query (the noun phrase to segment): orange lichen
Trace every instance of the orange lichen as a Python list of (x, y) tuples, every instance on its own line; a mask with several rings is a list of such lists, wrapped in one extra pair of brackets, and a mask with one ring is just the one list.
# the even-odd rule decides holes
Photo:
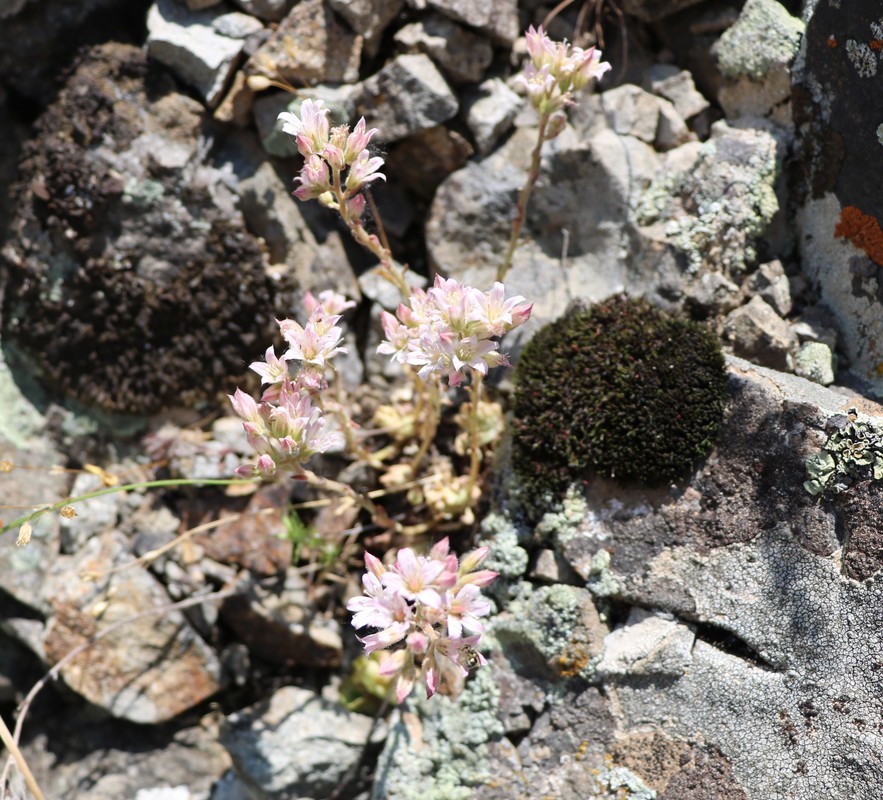
[(835, 228), (834, 235), (838, 238), (845, 238), (857, 248), (865, 252), (868, 257), (878, 265), (883, 266), (883, 230), (875, 217), (864, 213), (859, 209), (853, 206), (848, 206), (841, 209), (840, 221)]
[(883, 50), (883, 40), (879, 39), (872, 39), (869, 44), (870, 48), (875, 51)]
[(832, 35), (828, 37), (826, 44), (830, 48), (836, 48), (838, 45), (837, 39)]

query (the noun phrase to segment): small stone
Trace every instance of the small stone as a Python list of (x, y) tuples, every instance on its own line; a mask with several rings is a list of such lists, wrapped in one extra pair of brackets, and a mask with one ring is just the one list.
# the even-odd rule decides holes
[(797, 350), (798, 338), (788, 324), (776, 313), (774, 309), (759, 296), (755, 296), (749, 303), (737, 309), (729, 314), (725, 323), (725, 334), (732, 343), (734, 353), (761, 365), (784, 371), (789, 370), (793, 353)]
[(604, 642), (604, 651), (597, 671), (606, 678), (641, 676), (661, 676), (680, 677), (690, 668), (692, 661), (692, 648), (696, 635), (687, 625), (636, 607), (630, 612), (626, 625), (607, 635)]
[(488, 40), (440, 14), (430, 14), (419, 21), (403, 26), (395, 35), (395, 41), (409, 53), (421, 52), (430, 56), (454, 83), (478, 83), (494, 57), (492, 47)]
[(534, 567), (531, 571), (529, 577), (534, 580), (545, 583), (565, 583), (573, 585), (580, 585), (581, 579), (563, 556), (551, 549), (543, 549), (539, 553)]
[(372, 732), (373, 723), (370, 717), (347, 710), (306, 689), (287, 686), (276, 691), (270, 699), (229, 716), (221, 729), (221, 741), (231, 754), (236, 772), (249, 789), (249, 796), (268, 798), (310, 798), (329, 797), (360, 759), (368, 741), (382, 742), (386, 735), (386, 726), (382, 723)]
[(388, 26), (404, 6), (404, 0), (329, 0), (332, 10), (341, 16), (349, 24), (353, 31), (364, 37), (366, 50), (371, 54), (375, 53), (380, 40)]
[(424, 5), (435, 9), (441, 13), (487, 34), (503, 45), (511, 45), (519, 35), (520, 30), (517, 0), (426, 0)]
[(241, 128), (247, 127), (251, 123), (254, 92), (247, 86), (247, 77), (243, 71), (236, 71), (231, 86), (213, 114), (214, 119), (223, 123), (229, 123)]
[[(212, 650), (194, 631), (180, 611), (165, 611), (161, 614), (137, 616), (146, 609), (163, 607), (170, 601), (161, 584), (140, 565), (121, 571), (112, 571), (115, 566), (133, 559), (123, 536), (114, 530), (91, 538), (76, 555), (57, 559), (42, 589), (54, 612), (43, 641), (48, 662), (53, 664), (116, 621), (132, 617), (130, 624), (100, 638), (96, 643), (61, 668), (61, 676), (74, 691), (116, 717), (147, 725), (167, 721), (211, 696), (221, 688), (220, 663)], [(99, 576), (93, 581), (71, 581), (71, 576), (87, 572)]]
[(184, 82), (196, 88), (206, 104), (211, 107), (219, 101), (233, 69), (236, 60), (242, 49), (242, 41), (224, 36), (213, 28), (213, 24), (219, 15), (209, 11), (191, 12), (171, 0), (159, 0), (150, 9), (147, 19), (148, 36), (147, 47), (149, 55), (164, 64)]
[(263, 20), (276, 22), (283, 19), (289, 12), (298, 0), (233, 0), (236, 4), (248, 13)]
[(388, 173), (423, 198), (431, 199), (437, 187), (451, 174), (463, 166), (474, 152), (473, 148), (463, 136), (443, 125), (439, 125), (421, 132), (399, 143), (392, 148), (387, 159)]
[(238, 12), (229, 12), (216, 17), (212, 23), (213, 29), (223, 36), (235, 39), (244, 39), (264, 29), (263, 24), (252, 16)]
[(663, 98), (658, 98), (657, 103), (659, 111), (658, 125), (654, 145), (657, 150), (663, 152), (676, 148), (690, 140), (692, 136), (686, 124), (675, 108), (673, 104)]
[(378, 127), (384, 142), (391, 142), (399, 140), (435, 126), (451, 118), (457, 113), (458, 100), (429, 57), (423, 54), (406, 54), (397, 57), (379, 72), (362, 83), (357, 92), (355, 99), (357, 116), (364, 116), (369, 127)]
[(656, 140), (660, 111), (658, 98), (632, 84), (626, 84), (610, 90), (601, 95), (601, 102), (611, 127), (617, 134), (633, 136), (649, 144)]
[(724, 78), (718, 97), (728, 119), (743, 116), (769, 117), (779, 124), (789, 128), (792, 124), (789, 99), (791, 95), (791, 65), (798, 52), (804, 29), (803, 21), (790, 15), (784, 7), (774, 0), (747, 0), (736, 23), (725, 31), (713, 48)]
[(478, 153), (484, 155), (490, 152), (503, 134), (511, 128), (514, 119), (524, 101), (500, 79), (495, 78), (484, 82), (474, 91), (465, 96), (463, 108), (467, 125), (473, 135)]
[(729, 312), (740, 306), (743, 301), (743, 297), (739, 287), (720, 272), (707, 271), (700, 274), (697, 279), (688, 283), (684, 289), (685, 298), (690, 306), (704, 315), (715, 315)]
[(274, 73), (294, 85), (321, 83), (351, 83), (357, 80), (364, 39), (344, 26), (323, 0), (301, 0), (280, 23), (274, 34), (254, 53), (244, 68), (248, 75), (259, 74), (274, 77)]
[(670, 101), (682, 119), (688, 121), (693, 117), (709, 108), (710, 104), (696, 88), (690, 72), (668, 64), (657, 64), (650, 69), (647, 75), (647, 88), (653, 93)]
[(793, 305), (790, 283), (781, 261), (775, 260), (760, 266), (757, 271), (750, 276), (746, 283), (746, 289), (751, 294), (759, 294), (765, 301), (771, 305), (780, 316), (784, 317), (791, 313)]
[(828, 345), (821, 342), (806, 342), (800, 346), (794, 360), (794, 372), (798, 375), (819, 384), (827, 386), (834, 382), (836, 362), (835, 357)]

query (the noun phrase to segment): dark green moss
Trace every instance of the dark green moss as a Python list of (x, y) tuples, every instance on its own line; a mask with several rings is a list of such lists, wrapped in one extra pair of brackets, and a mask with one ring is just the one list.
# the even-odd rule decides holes
[(572, 482), (586, 478), (592, 472), (624, 482), (657, 487), (684, 478), (695, 464), (711, 450), (721, 426), (727, 383), (724, 361), (717, 337), (700, 325), (682, 317), (666, 314), (646, 301), (617, 296), (587, 308), (576, 308), (538, 332), (521, 354), (516, 371), (513, 423), (513, 463), (531, 505), (557, 499)]

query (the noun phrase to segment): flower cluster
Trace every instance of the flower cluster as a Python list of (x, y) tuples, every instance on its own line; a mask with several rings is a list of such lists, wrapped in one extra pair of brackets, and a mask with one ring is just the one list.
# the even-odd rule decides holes
[[(365, 209), (365, 197), (358, 193), (366, 184), (386, 177), (378, 171), (384, 162), (381, 157), (371, 157), (367, 146), (378, 129), (368, 129), (364, 118), (360, 119), (351, 132), (347, 124), (331, 128), (328, 119), (328, 109), (323, 108), (323, 101), (307, 99), (301, 104), (300, 117), (290, 112), (282, 112), (277, 119), (283, 122), (282, 131), (295, 137), (298, 149), (306, 161), (297, 179), (300, 185), (293, 193), (301, 200), (318, 199), (320, 203), (335, 210), (345, 210), (346, 216), (360, 218)], [(346, 178), (341, 174), (346, 170)]]
[(484, 628), (479, 618), (490, 613), (490, 602), (481, 595), (480, 588), (489, 585), (497, 576), (497, 572), (476, 569), (487, 556), (488, 548), (483, 547), (464, 555), (460, 561), (450, 550), (447, 538), (434, 545), (427, 556), (417, 556), (411, 548), (400, 549), (393, 565), (389, 568), (369, 553), (365, 554), (366, 572), (362, 579), (365, 594), (351, 599), (346, 607), (355, 614), (351, 623), (357, 628), (372, 627), (379, 630), (360, 639), (368, 654), (403, 642), (403, 647), (387, 654), (380, 674), (395, 678), (397, 702), (402, 702), (410, 693), (419, 673), (423, 678), (428, 698), (437, 692), (457, 696), (470, 670), (487, 662), (476, 649)]
[(447, 378), (451, 386), (459, 386), (468, 369), (485, 376), (489, 368), (509, 364), (505, 355), (499, 352), (497, 338), (528, 320), (533, 306), (520, 296), (505, 299), (504, 284), (497, 282), (489, 292), (483, 292), (453, 280), (437, 276), (433, 287), (426, 291), (419, 289), (413, 290), (407, 304), (400, 304), (395, 315), (383, 311), (382, 323), (386, 338), (378, 347), (378, 353), (387, 354), (400, 363), (417, 367), (419, 376), (425, 379), (433, 373)]
[(609, 63), (601, 61), (601, 52), (593, 47), (587, 50), (551, 40), (541, 26), (536, 30), (532, 25), (526, 33), (527, 48), (530, 59), (522, 74), (515, 79), (525, 87), (532, 104), (542, 114), (554, 114), (573, 102), (573, 93), (581, 89), (593, 78), (600, 78), (612, 67)]
[[(326, 384), (325, 373), (333, 356), (346, 351), (341, 345), (343, 332), (338, 325), (343, 311), (356, 304), (331, 291), (320, 293), (318, 299), (308, 292), (303, 303), (310, 317), (304, 327), (291, 320), (281, 320), (278, 324), (289, 348), (278, 358), (272, 346), (267, 349), (264, 361), (254, 362), (249, 366), (268, 385), (259, 403), (239, 389), (230, 398), (235, 411), (245, 420), (243, 424), (250, 445), (260, 454), (256, 464), (238, 467), (236, 473), (241, 476), (271, 478), (280, 470), (300, 474), (304, 462), (317, 453), (342, 447), (344, 439), (341, 433), (327, 430), (323, 410), (313, 402), (317, 394)], [(295, 367), (293, 376), (289, 369)]]

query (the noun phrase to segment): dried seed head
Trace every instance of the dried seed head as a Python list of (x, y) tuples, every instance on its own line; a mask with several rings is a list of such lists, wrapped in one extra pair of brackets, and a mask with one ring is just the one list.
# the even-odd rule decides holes
[(61, 516), (67, 519), (71, 519), (77, 516), (76, 510), (71, 506), (64, 506), (60, 511)]
[(21, 526), (15, 543), (17, 547), (26, 546), (30, 541), (33, 528), (30, 524), (26, 522)]

